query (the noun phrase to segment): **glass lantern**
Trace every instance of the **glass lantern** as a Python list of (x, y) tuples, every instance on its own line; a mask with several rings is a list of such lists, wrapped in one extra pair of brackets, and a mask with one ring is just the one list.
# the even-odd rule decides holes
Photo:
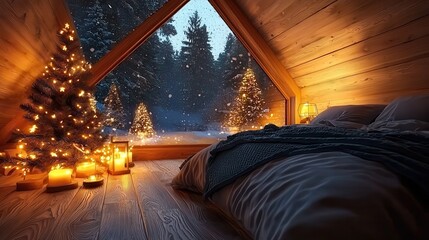
[(128, 174), (130, 173), (129, 164), (129, 154), (128, 156), (129, 148), (128, 141), (114, 141), (112, 137), (111, 142), (111, 157), (109, 163), (108, 172), (113, 175)]

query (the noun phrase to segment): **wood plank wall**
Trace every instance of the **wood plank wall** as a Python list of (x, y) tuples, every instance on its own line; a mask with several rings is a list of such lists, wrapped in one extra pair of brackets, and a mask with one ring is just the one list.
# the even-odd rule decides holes
[(71, 17), (63, 0), (1, 0), (0, 5), (0, 99), (0, 121), (1, 137), (0, 142), (4, 138), (3, 133), (9, 132), (16, 127), (15, 116), (22, 114), (19, 106), (27, 97), (29, 89), (32, 83), (43, 70), (45, 65), (49, 62), (51, 55), (55, 50), (57, 42), (57, 38), (56, 33), (66, 22), (71, 23)]
[(429, 92), (429, 80), (427, 75), (429, 63), (429, 0), (383, 0), (379, 1), (367, 0), (273, 0), (235, 0), (250, 18), (259, 31), (276, 53), (283, 64), (301, 89), (302, 102), (315, 102), (321, 111), (330, 106), (346, 104), (386, 103), (398, 96)]

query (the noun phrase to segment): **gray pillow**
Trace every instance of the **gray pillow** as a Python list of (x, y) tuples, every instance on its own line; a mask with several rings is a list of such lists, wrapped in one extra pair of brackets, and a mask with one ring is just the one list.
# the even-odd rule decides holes
[(396, 99), (389, 103), (379, 116), (375, 120), (376, 122), (381, 121), (392, 121), (413, 119), (422, 121), (429, 122), (429, 94), (423, 94), (425, 95), (420, 95), (400, 97)]
[(326, 121), (341, 121), (352, 122), (367, 125), (374, 121), (378, 115), (382, 112), (386, 105), (371, 104), (366, 105), (352, 105), (334, 106), (327, 109), (318, 115), (316, 118), (312, 120), (311, 124), (318, 124), (322, 123)]

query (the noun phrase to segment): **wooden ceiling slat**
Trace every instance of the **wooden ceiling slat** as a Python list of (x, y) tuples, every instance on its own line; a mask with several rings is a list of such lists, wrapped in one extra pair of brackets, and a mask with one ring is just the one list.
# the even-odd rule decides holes
[[(303, 26), (298, 24), (298, 29), (306, 29), (313, 34), (310, 35), (303, 32), (289, 31), (288, 34), (292, 39), (285, 39), (286, 45), (283, 50), (279, 52), (281, 61), (288, 69), (312, 60), (319, 57), (335, 52), (337, 50), (345, 48), (369, 38), (380, 34), (384, 34), (390, 30), (403, 25), (408, 22), (426, 16), (429, 11), (429, 1), (392, 1), (388, 6), (382, 1), (372, 1), (370, 5), (357, 10), (350, 9), (349, 18), (345, 18), (342, 15), (338, 16), (338, 20), (333, 21), (334, 17), (327, 17), (327, 21), (338, 22), (333, 24), (325, 23), (326, 27), (320, 26), (320, 29), (315, 29), (311, 27), (311, 23), (317, 25), (316, 23), (324, 20), (311, 18), (310, 25)], [(307, 41), (306, 38), (311, 38), (316, 41)], [(298, 38), (295, 34), (301, 34)], [(350, 4), (350, 0), (345, 2)], [(344, 22), (349, 19), (347, 24)], [(307, 36), (303, 39), (301, 36)], [(338, 23), (343, 23), (343, 26)]]
[(283, 9), (277, 14), (267, 15), (266, 19), (260, 20), (257, 26), (255, 20), (254, 23), (260, 32), (264, 34), (266, 40), (269, 41), (292, 28), (311, 16), (337, 1), (338, 0), (316, 0), (304, 1), (301, 0), (297, 1), (291, 1), (292, 5), (280, 6), (274, 5), (279, 9)]
[(319, 84), (320, 83), (342, 78), (366, 72), (412, 61), (416, 59), (429, 57), (429, 49), (426, 44), (429, 42), (429, 36), (427, 36), (422, 38), (402, 44), (394, 48), (390, 48), (368, 55), (363, 58), (358, 58), (350, 61), (346, 61), (326, 69), (311, 73), (295, 79), (298, 85), (302, 87)]
[(332, 53), (315, 59), (309, 62), (288, 69), (293, 78), (297, 78), (305, 75), (331, 67), (341, 63), (365, 56), (376, 52), (397, 46), (429, 35), (429, 29), (427, 25), (429, 21), (429, 15), (418, 19), (387, 32), (357, 43), (349, 47), (340, 49)]
[[(367, 95), (375, 95), (385, 93), (393, 92), (397, 93), (401, 91), (412, 91), (418, 89), (422, 89), (422, 91), (428, 91), (427, 69), (429, 65), (429, 57), (407, 62), (401, 64), (375, 70), (340, 79), (333, 80), (316, 85), (302, 88), (302, 96), (310, 101), (325, 102), (336, 99), (348, 99), (361, 98)], [(406, 84), (411, 81), (412, 79), (412, 84)], [(371, 103), (376, 103), (379, 101), (375, 101)], [(322, 92), (325, 94), (318, 94)]]

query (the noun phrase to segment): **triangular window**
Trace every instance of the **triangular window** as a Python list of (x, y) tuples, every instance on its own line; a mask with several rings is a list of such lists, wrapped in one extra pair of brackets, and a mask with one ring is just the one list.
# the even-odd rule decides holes
[[(279, 125), (285, 124), (285, 99), (260, 67), (208, 2), (204, 0), (191, 0), (131, 55), (101, 81), (96, 85), (96, 97), (100, 107), (107, 115), (106, 130), (120, 136), (145, 144), (185, 144), (208, 143), (224, 138), (233, 132), (251, 129), (259, 129), (270, 122)], [(145, 0), (127, 0), (123, 1), (103, 0), (87, 1), (69, 0), (69, 5), (87, 58), (94, 63), (113, 46), (116, 41), (133, 29), (129, 23), (139, 24), (137, 20), (143, 20), (163, 5), (165, 1)], [(82, 9), (94, 9), (86, 14), (81, 13)], [(99, 26), (90, 31), (92, 25)], [(87, 39), (98, 39), (91, 42)]]

